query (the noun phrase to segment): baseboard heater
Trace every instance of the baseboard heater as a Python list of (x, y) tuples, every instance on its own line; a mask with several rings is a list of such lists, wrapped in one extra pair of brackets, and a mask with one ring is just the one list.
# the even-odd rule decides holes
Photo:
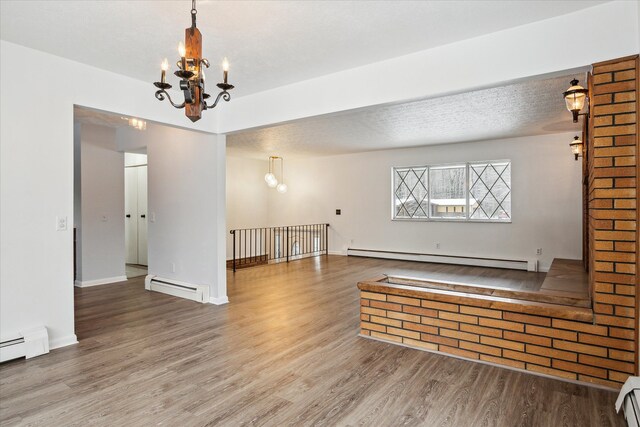
[(162, 293), (203, 303), (209, 303), (209, 285), (196, 285), (171, 279), (161, 278), (157, 276), (149, 275), (145, 279), (145, 289)]
[(462, 265), (500, 268), (521, 270), (538, 272), (538, 260), (515, 260), (492, 258), (450, 255), (434, 254), (427, 254), (364, 249), (349, 248), (347, 251), (347, 256), (354, 256), (401, 260)]
[(49, 352), (49, 342), (47, 329), (44, 326), (21, 331), (15, 338), (4, 340), (0, 342), (0, 363), (11, 360), (23, 357), (28, 359)]

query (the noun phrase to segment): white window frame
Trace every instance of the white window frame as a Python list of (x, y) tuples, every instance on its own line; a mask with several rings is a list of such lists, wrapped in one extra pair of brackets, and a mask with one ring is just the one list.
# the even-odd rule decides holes
[[(498, 160), (474, 161), (410, 166), (395, 166), (391, 167), (391, 221), (398, 221), (442, 222), (484, 223), (500, 223), (507, 224), (512, 223), (513, 217), (513, 212), (512, 205), (509, 214), (509, 218), (505, 219), (476, 219), (470, 218), (471, 210), (469, 204), (470, 192), (470, 165), (481, 164), (504, 163), (508, 163), (511, 169), (512, 163), (510, 159), (496, 159)], [(465, 194), (466, 204), (465, 208), (466, 216), (463, 218), (431, 217), (431, 210), (428, 208), (427, 217), (410, 218), (402, 217), (396, 217), (396, 210), (395, 206), (396, 200), (395, 190), (397, 186), (396, 179), (396, 170), (426, 168), (427, 184), (427, 202), (430, 206), (431, 195), (430, 174), (432, 168), (446, 167), (449, 166), (465, 166)], [(513, 203), (513, 197), (512, 178), (509, 183), (509, 193)]]

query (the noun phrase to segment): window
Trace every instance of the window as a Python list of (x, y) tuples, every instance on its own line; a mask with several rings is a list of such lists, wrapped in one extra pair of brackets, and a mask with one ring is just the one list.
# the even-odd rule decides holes
[(473, 163), (469, 164), (470, 181), (469, 194), (470, 219), (493, 220), (510, 220), (511, 216), (511, 197), (510, 162), (493, 162), (491, 163)]
[(392, 178), (393, 198), (393, 219), (402, 219), (511, 222), (511, 165), (509, 160), (412, 167), (401, 167), (393, 168)]
[(394, 168), (394, 218), (428, 218), (428, 204), (427, 197), (428, 193), (427, 186), (428, 177), (427, 173), (428, 167), (420, 168)]
[(452, 165), (450, 166), (435, 166), (429, 168), (430, 218), (466, 218), (466, 187), (465, 183), (466, 165)]

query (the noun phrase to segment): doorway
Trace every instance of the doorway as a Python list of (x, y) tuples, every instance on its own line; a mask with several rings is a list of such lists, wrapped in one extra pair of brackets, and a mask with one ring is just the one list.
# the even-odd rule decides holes
[(124, 169), (125, 179), (125, 199), (124, 203), (125, 211), (125, 226), (126, 272), (127, 278), (137, 277), (147, 274), (148, 257), (147, 240), (147, 155), (142, 153), (125, 153), (125, 165)]

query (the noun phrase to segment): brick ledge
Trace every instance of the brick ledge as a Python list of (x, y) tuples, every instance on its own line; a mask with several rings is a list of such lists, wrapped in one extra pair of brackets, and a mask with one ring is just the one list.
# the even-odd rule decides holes
[(523, 300), (490, 295), (484, 295), (454, 291), (428, 288), (390, 283), (386, 282), (387, 276), (380, 278), (358, 282), (358, 288), (362, 291), (425, 299), (441, 302), (452, 303), (519, 313), (530, 314), (591, 323), (595, 320), (593, 311), (589, 308), (543, 302)]

